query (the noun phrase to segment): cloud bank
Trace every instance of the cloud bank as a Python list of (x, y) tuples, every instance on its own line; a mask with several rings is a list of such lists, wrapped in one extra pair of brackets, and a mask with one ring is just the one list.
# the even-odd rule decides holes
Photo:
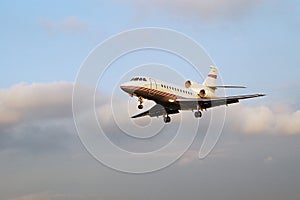
[(81, 199), (80, 200), (84, 199), (81, 195), (75, 194), (61, 194), (50, 192), (45, 192), (41, 193), (34, 193), (20, 196), (9, 200), (77, 200)]
[[(299, 157), (297, 153), (300, 147), (295, 141), (299, 136), (300, 130), (296, 125), (291, 130), (291, 124), (299, 124), (299, 111), (277, 111), (267, 106), (250, 107), (242, 104), (228, 106), (225, 131), (230, 131), (234, 134), (242, 133), (245, 140), (241, 142), (236, 138), (230, 138), (227, 142), (223, 139), (205, 162), (198, 160), (198, 144), (201, 139), (201, 133), (192, 148), (178, 161), (178, 165), (171, 167), (166, 171), (130, 178), (125, 174), (120, 174), (101, 166), (84, 151), (72, 123), (71, 99), (73, 84), (66, 82), (56, 82), (52, 83), (19, 84), (0, 91), (1, 110), (0, 141), (1, 176), (10, 182), (3, 182), (1, 186), (1, 195), (6, 199), (17, 200), (54, 199), (101, 199), (103, 193), (103, 199), (118, 199), (128, 196), (132, 199), (142, 199), (150, 187), (143, 187), (151, 185), (153, 191), (158, 195), (156, 199), (170, 199), (170, 193), (161, 193), (161, 186), (157, 184), (158, 181), (173, 188), (184, 188), (183, 190), (173, 194), (172, 199), (184, 199), (188, 194), (188, 199), (196, 199), (200, 196), (216, 194), (214, 190), (210, 192), (209, 188), (217, 188), (221, 196), (209, 196), (205, 199), (220, 199), (225, 192), (232, 194), (230, 199), (239, 198), (235, 195), (238, 190), (241, 198), (246, 196), (248, 187), (259, 188), (250, 192), (261, 192), (260, 198), (265, 200), (265, 195), (278, 196), (274, 191), (284, 191), (294, 198), (295, 194), (290, 188), (298, 186), (299, 177), (294, 175), (298, 172)], [(99, 110), (106, 110), (109, 116), (107, 102), (99, 102)], [(260, 134), (253, 140), (249, 140), (246, 134)], [(11, 116), (17, 113), (20, 117), (3, 120), (5, 116)], [(186, 191), (186, 185), (191, 183), (196, 186), (191, 190)], [(174, 126), (179, 122), (175, 118), (170, 125)], [(201, 123), (205, 124), (208, 117), (203, 116)], [(272, 131), (282, 135), (278, 137), (271, 135)], [(191, 120), (195, 120), (192, 113), (187, 112)], [(147, 145), (146, 140), (140, 144), (143, 148)], [(117, 187), (119, 196), (113, 196), (115, 191)], [(129, 146), (135, 146), (135, 142), (129, 141)], [(294, 137), (285, 137), (291, 134), (299, 134)], [(105, 126), (112, 127), (108, 120)], [(46, 192), (50, 187), (55, 192)], [(127, 191), (136, 191), (133, 196)], [(112, 133), (120, 130), (111, 128)], [(269, 184), (275, 181), (281, 185)], [(59, 123), (51, 123), (55, 118)], [(161, 118), (152, 120), (162, 122)], [(231, 185), (225, 184), (231, 179)], [(291, 121), (288, 126), (284, 121)], [(119, 136), (116, 141), (122, 142)], [(284, 148), (277, 147), (284, 144)], [(74, 128), (69, 129), (67, 124)], [(230, 135), (225, 133), (225, 138)], [(123, 106), (129, 106), (125, 102)], [(38, 123), (30, 123), (35, 120)], [(88, 181), (88, 187), (84, 187)], [(242, 191), (235, 189), (240, 187)], [(60, 192), (66, 189), (66, 193)], [(153, 197), (151, 192), (149, 198)], [(205, 114), (209, 115), (209, 111)]]
[(232, 109), (228, 108), (228, 120), (232, 127), (237, 129), (243, 133), (250, 134), (261, 134), (270, 133), (290, 135), (296, 134), (300, 134), (300, 110), (289, 111), (287, 110), (278, 112), (271, 108), (266, 106), (252, 107), (246, 107), (241, 104), (235, 106)]
[[(14, 126), (26, 121), (35, 120), (61, 118), (67, 118), (72, 119), (72, 96), (73, 84), (66, 82), (55, 82), (51, 83), (40, 83), (28, 84), (22, 83), (9, 88), (0, 90), (0, 103), (1, 107), (0, 112), (0, 127), (7, 126)], [(229, 129), (247, 134), (264, 134), (268, 133), (289, 135), (296, 134), (300, 134), (300, 110), (295, 110), (291, 111), (287, 109), (279, 112), (267, 106), (249, 107), (241, 103), (239, 104), (228, 106), (226, 122)], [(99, 119), (110, 119), (105, 122), (106, 126), (110, 126), (112, 119), (113, 121), (112, 112), (110, 109), (110, 101), (100, 101), (96, 109), (101, 114), (104, 108), (105, 116)], [(120, 101), (124, 106), (128, 106), (127, 100), (122, 101)], [(191, 112), (191, 120), (194, 120), (192, 114)], [(177, 119), (172, 122), (177, 124)], [(84, 113), (84, 107), (82, 109)]]
[(21, 83), (13, 86), (7, 89), (0, 89), (0, 126), (11, 125), (15, 125), (23, 121), (40, 119), (43, 118), (53, 118), (70, 117), (72, 113), (71, 110), (72, 94), (73, 84), (66, 82), (55, 82), (51, 83), (35, 83), (31, 84)]

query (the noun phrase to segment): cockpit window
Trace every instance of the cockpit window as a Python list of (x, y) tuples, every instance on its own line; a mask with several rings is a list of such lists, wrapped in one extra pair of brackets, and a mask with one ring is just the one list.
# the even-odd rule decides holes
[(146, 78), (138, 77), (134, 77), (129, 81), (147, 81), (147, 79)]

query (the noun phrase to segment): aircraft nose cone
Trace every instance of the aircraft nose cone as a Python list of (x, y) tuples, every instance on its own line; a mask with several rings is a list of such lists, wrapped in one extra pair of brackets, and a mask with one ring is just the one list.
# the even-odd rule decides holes
[(120, 85), (120, 88), (124, 91), (128, 93), (131, 93), (131, 89), (128, 83), (124, 83)]
[(120, 85), (120, 88), (124, 91), (126, 92), (126, 86), (122, 85)]
[(124, 92), (126, 88), (127, 87), (123, 84), (121, 84), (120, 87)]

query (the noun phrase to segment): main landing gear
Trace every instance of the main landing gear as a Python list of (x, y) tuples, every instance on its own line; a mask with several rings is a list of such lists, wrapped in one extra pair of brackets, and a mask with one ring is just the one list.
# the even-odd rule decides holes
[(197, 110), (194, 114), (195, 118), (201, 118), (202, 117), (202, 113), (201, 113), (199, 105), (197, 106)]
[(199, 118), (203, 116), (202, 115), (201, 111), (196, 111), (194, 114), (195, 118)]
[(170, 116), (166, 115), (162, 117), (164, 118), (163, 119), (165, 123), (170, 123), (171, 119)]
[(138, 105), (138, 109), (143, 109), (143, 104), (142, 106), (143, 100), (144, 99), (140, 96), (139, 98), (138, 96), (138, 100), (140, 104)]

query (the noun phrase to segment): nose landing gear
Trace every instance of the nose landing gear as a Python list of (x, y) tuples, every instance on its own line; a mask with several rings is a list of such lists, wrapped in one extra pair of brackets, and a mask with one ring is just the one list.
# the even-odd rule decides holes
[(138, 105), (138, 109), (143, 109), (143, 104), (142, 106), (143, 100), (144, 99), (140, 96), (139, 98), (138, 96), (138, 100), (140, 104)]
[(164, 116), (163, 115), (163, 119), (165, 123), (170, 123), (171, 119), (168, 115)]

